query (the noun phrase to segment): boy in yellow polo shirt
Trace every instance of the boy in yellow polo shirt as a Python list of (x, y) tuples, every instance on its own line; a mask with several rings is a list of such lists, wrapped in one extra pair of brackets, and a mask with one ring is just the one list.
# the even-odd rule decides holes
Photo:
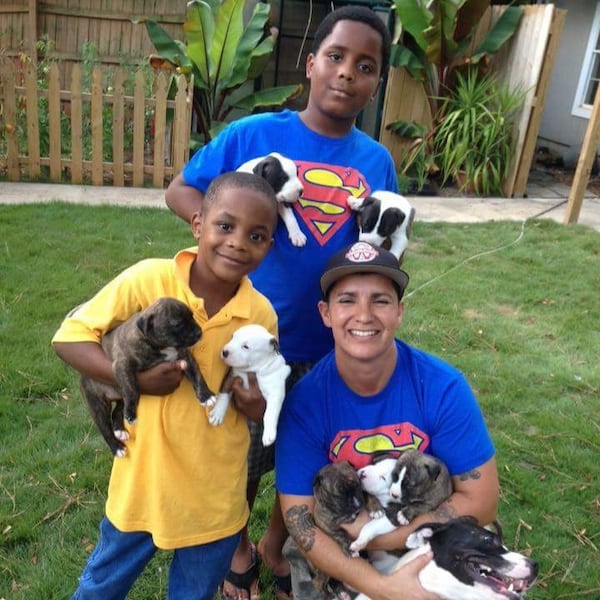
[[(157, 549), (174, 550), (169, 574), (168, 595), (169, 600), (212, 599), (226, 574), (241, 532), (249, 516), (246, 498), (247, 457), (249, 442), (247, 419), (261, 420), (265, 405), (255, 383), (248, 392), (235, 385), (236, 406), (229, 409), (222, 425), (214, 427), (208, 423), (206, 407), (201, 406), (189, 381), (183, 375), (180, 360), (158, 365), (138, 375), (142, 395), (135, 425), (128, 426), (127, 454), (113, 461), (105, 513), (100, 525), (100, 539), (82, 574), (74, 599), (122, 600)], [(64, 320), (51, 342), (60, 358), (81, 373), (111, 384), (115, 383), (110, 361), (99, 344), (104, 334), (162, 296), (175, 297), (189, 306), (204, 333), (191, 351), (210, 389), (218, 391), (227, 369), (219, 351), (238, 327), (250, 323), (259, 323), (276, 335), (277, 317), (269, 301), (254, 289), (246, 274), (256, 268), (272, 246), (277, 217), (276, 199), (270, 186), (260, 177), (244, 173), (227, 173), (215, 179), (206, 194), (201, 212), (193, 216), (191, 227), (199, 246), (181, 251), (172, 259), (146, 259), (128, 268)]]

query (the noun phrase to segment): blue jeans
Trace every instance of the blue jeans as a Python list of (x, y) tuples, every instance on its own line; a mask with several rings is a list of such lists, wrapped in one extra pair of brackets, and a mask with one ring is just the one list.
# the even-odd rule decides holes
[[(100, 523), (100, 538), (85, 567), (79, 581), (79, 586), (71, 600), (123, 600), (136, 580), (157, 550), (149, 533), (143, 532), (124, 533), (117, 530), (105, 516)], [(169, 570), (167, 600), (212, 600), (227, 572), (240, 538), (239, 533), (230, 537), (210, 543), (183, 548), (175, 550)]]

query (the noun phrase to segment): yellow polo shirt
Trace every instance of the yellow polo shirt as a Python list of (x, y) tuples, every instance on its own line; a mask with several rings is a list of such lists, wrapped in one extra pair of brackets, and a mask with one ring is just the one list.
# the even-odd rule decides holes
[[(150, 531), (157, 548), (171, 549), (206, 543), (232, 535), (242, 529), (249, 516), (246, 498), (247, 460), (249, 436), (246, 418), (230, 405), (222, 425), (214, 427), (209, 424), (206, 409), (200, 405), (188, 380), (184, 378), (181, 384), (172, 394), (162, 397), (141, 395), (136, 425), (128, 426), (127, 456), (113, 460), (106, 507), (107, 518), (121, 531)], [(169, 296), (181, 300), (190, 307), (203, 332), (202, 338), (191, 350), (210, 389), (217, 392), (226, 372), (226, 366), (220, 357), (220, 350), (236, 329), (245, 324), (258, 323), (277, 334), (276, 315), (269, 301), (253, 287), (248, 277), (243, 279), (235, 296), (216, 314), (209, 319), (205, 311), (203, 299), (195, 296), (189, 287), (190, 268), (197, 254), (196, 247), (179, 252), (173, 259), (146, 259), (128, 268), (63, 321), (52, 342), (100, 341), (104, 333), (161, 297)]]

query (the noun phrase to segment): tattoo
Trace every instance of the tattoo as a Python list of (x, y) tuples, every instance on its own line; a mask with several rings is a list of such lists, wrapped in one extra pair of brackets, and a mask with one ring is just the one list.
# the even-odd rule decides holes
[(466, 481), (470, 479), (473, 480), (479, 480), (481, 476), (481, 474), (479, 470), (475, 469), (471, 471), (460, 475), (458, 477), (460, 481)]
[(295, 541), (301, 550), (308, 552), (312, 549), (315, 539), (316, 527), (312, 515), (309, 511), (308, 506), (305, 504), (295, 506), (291, 508), (286, 512), (285, 519), (285, 523), (289, 533)]
[(449, 520), (458, 516), (458, 514), (451, 505), (452, 499), (450, 498), (438, 506), (433, 512), (434, 515), (443, 521)]

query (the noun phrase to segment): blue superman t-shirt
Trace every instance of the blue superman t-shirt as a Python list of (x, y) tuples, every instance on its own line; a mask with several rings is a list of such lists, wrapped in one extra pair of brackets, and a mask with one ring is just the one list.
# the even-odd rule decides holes
[(330, 350), (333, 344), (330, 332), (322, 323), (317, 307), (320, 296), (319, 279), (330, 256), (343, 247), (357, 240), (358, 232), (355, 216), (349, 209), (346, 202), (349, 195), (363, 197), (376, 190), (398, 191), (394, 163), (386, 148), (355, 127), (343, 138), (329, 138), (316, 133), (305, 126), (297, 112), (286, 110), (280, 112), (255, 115), (233, 122), (190, 160), (182, 172), (185, 182), (205, 192), (212, 179), (224, 172), (234, 170), (248, 160), (276, 151), (295, 161), (304, 190), (299, 202), (294, 205), (295, 216), (308, 241), (303, 248), (291, 245), (285, 225), (279, 220), (273, 248), (255, 272), (249, 274), (254, 286), (269, 298), (278, 314), (281, 351), (287, 361), (316, 361)]
[(435, 357), (396, 339), (397, 361), (395, 369), (387, 385), (377, 394), (365, 397), (355, 393), (339, 376), (333, 351), (320, 360), (310, 372), (296, 384), (286, 398), (279, 421), (275, 455), (276, 486), (279, 493), (297, 495), (312, 495), (313, 478), (324, 464), (343, 460), (348, 461), (357, 469), (371, 463), (374, 452), (414, 449), (432, 454), (445, 463), (451, 475), (462, 474), (482, 465), (494, 456), (494, 447), (478, 404), (467, 381), (457, 369)]

